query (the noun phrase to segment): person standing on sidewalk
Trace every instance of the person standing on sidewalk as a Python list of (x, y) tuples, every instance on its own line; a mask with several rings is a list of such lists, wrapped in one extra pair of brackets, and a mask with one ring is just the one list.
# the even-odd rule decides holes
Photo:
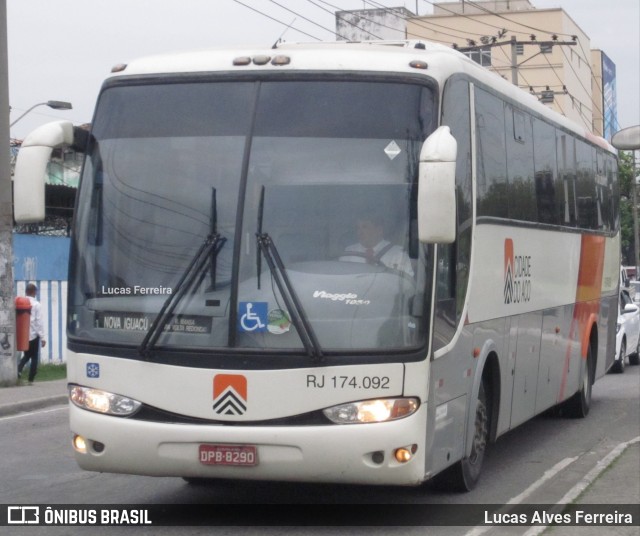
[(32, 385), (37, 372), (39, 357), (39, 349), (47, 344), (44, 338), (44, 329), (42, 317), (41, 304), (36, 300), (37, 287), (34, 283), (29, 283), (26, 288), (26, 295), (31, 303), (31, 311), (29, 337), (29, 348), (24, 354), (18, 365), (18, 378), (19, 380), (24, 367), (30, 360), (30, 367), (28, 379), (29, 385)]

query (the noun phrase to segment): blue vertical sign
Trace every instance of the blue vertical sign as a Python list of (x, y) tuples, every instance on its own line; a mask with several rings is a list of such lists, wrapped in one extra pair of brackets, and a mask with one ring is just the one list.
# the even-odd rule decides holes
[(243, 332), (263, 332), (267, 331), (268, 315), (268, 302), (240, 302), (238, 309), (238, 331)]
[(616, 82), (616, 67), (612, 60), (602, 53), (602, 59), (603, 109), (603, 137), (610, 141), (614, 133), (618, 130), (617, 111)]

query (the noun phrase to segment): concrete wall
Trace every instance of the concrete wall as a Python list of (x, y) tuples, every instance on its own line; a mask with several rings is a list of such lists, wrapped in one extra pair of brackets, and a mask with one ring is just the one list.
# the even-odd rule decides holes
[(406, 39), (407, 20), (415, 14), (404, 8), (387, 8), (385, 9), (368, 9), (336, 12), (336, 32), (339, 36), (337, 40), (357, 41), (376, 40), (380, 39), (389, 40), (402, 40)]
[(66, 237), (53, 237), (24, 234), (14, 234), (14, 261), (13, 265), (14, 275), (14, 280), (62, 280), (66, 281), (68, 277), (68, 268), (70, 239)]

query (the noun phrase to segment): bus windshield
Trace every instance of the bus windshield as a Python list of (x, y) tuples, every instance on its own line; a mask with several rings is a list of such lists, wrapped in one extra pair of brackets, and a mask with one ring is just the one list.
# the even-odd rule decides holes
[(72, 250), (68, 340), (136, 348), (144, 342), (145, 351), (182, 349), (213, 353), (239, 349), (246, 352), (273, 351), (354, 354), (390, 349), (409, 350), (424, 346), (428, 329), (427, 283), (430, 279), (426, 249), (418, 245), (415, 231), (418, 160), (421, 145), (436, 125), (434, 90), (423, 84), (371, 79), (231, 80), (122, 81), (106, 86), (99, 99), (81, 181)]

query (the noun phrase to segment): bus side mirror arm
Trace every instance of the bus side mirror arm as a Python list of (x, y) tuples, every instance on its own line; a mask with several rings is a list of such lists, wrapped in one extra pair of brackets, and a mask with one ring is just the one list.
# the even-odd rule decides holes
[(41, 126), (30, 133), (24, 140), (18, 153), (13, 177), (14, 205), (14, 218), (17, 224), (43, 222), (45, 215), (45, 181), (47, 169), (47, 165), (50, 160), (53, 149), (71, 145), (74, 141), (74, 127), (70, 121), (55, 121)]
[(425, 141), (421, 150), (419, 168), (418, 199), (418, 234), (420, 242), (434, 244), (449, 244), (454, 242), (456, 237), (456, 209), (455, 176), (457, 149), (457, 142), (451, 134), (448, 126), (441, 126), (432, 133)]

